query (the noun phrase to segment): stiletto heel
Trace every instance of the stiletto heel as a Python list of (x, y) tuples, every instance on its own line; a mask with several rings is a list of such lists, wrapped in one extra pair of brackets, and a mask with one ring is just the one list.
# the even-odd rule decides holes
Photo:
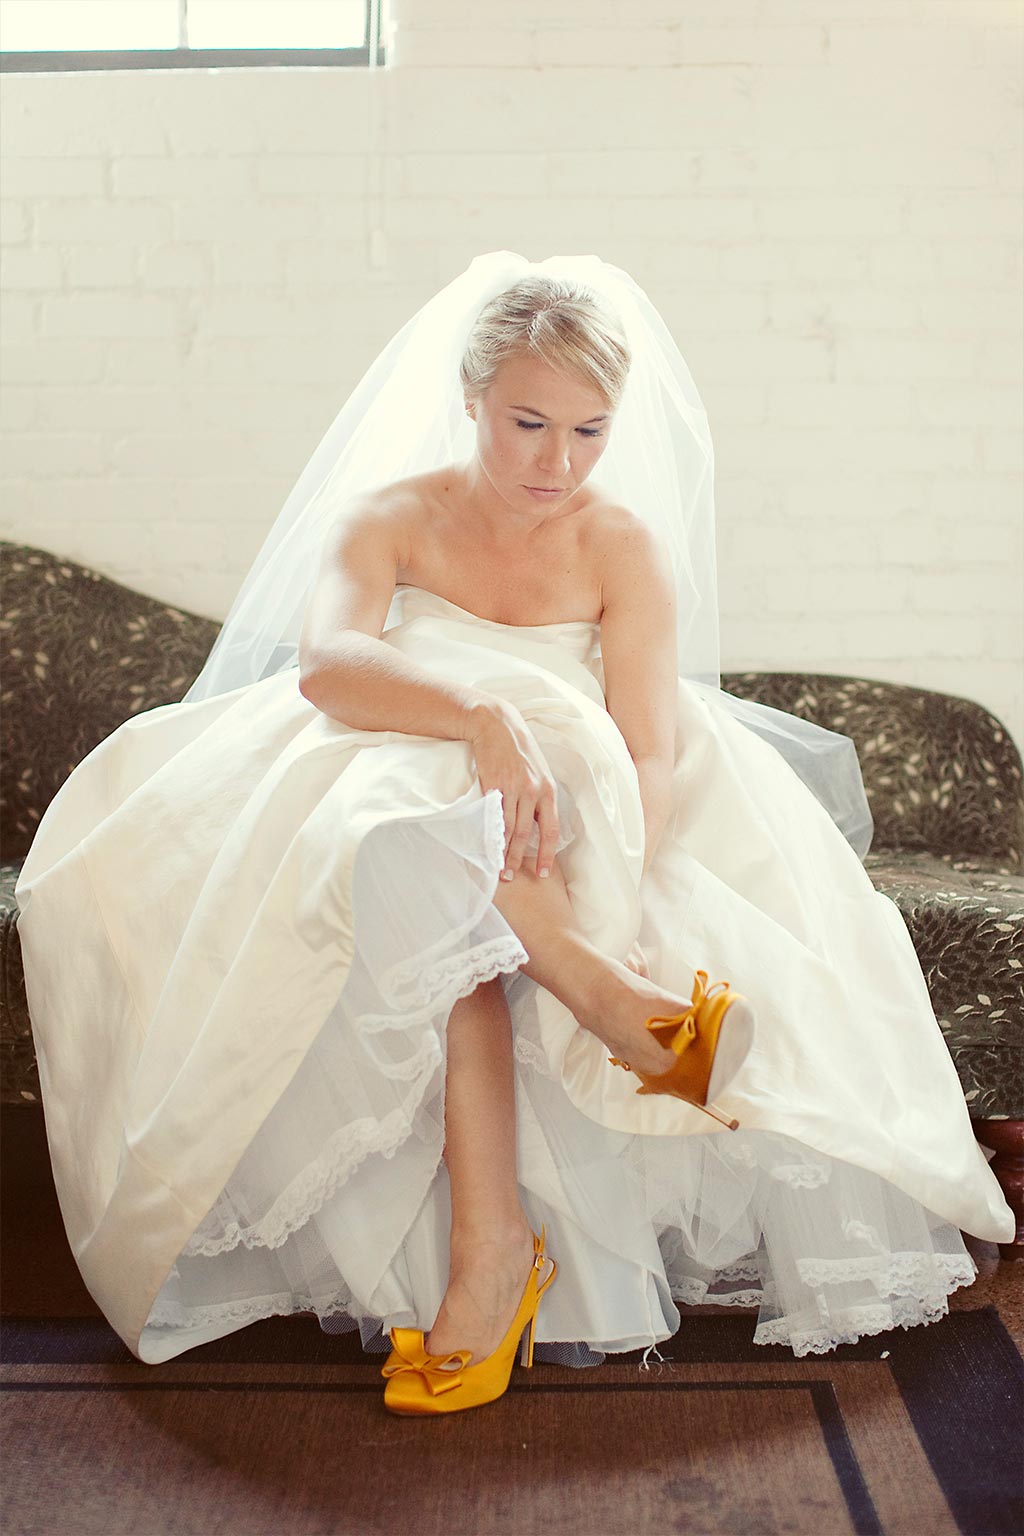
[[(534, 1332), (536, 1316), (535, 1311), (530, 1320), (522, 1339), (522, 1346), (520, 1352), (520, 1363), (527, 1368), (532, 1368), (533, 1359)], [(549, 1278), (553, 1278), (553, 1274)]]
[[(447, 1412), (477, 1406), (501, 1396), (507, 1388), (514, 1363), (517, 1343), (522, 1340), (521, 1363), (532, 1368), (535, 1321), (540, 1299), (557, 1274), (557, 1263), (544, 1253), (545, 1227), (542, 1223), (540, 1235), (534, 1234), (534, 1258), (517, 1312), (500, 1345), (489, 1355), (470, 1366), (471, 1351), (457, 1350), (445, 1355), (434, 1355), (425, 1350), (423, 1329), (392, 1327), (390, 1333), (393, 1349), (381, 1372), (386, 1379), (384, 1399), (387, 1409), (398, 1414), (425, 1414)], [(546, 1256), (552, 1268), (542, 1284), (537, 1284), (537, 1274), (544, 1266)]]
[[(746, 1060), (753, 1043), (755, 1019), (747, 998), (730, 990), (728, 982), (716, 982), (709, 990), (707, 972), (696, 971), (690, 1008), (674, 1016), (653, 1016), (646, 1021), (646, 1027), (662, 1045), (673, 1050), (678, 1060), (663, 1074), (644, 1073), (618, 1058), (608, 1057), (609, 1062), (635, 1073), (642, 1080), (637, 1094), (664, 1093), (685, 1100), (731, 1130), (737, 1130), (740, 1121), (725, 1115), (709, 1101), (727, 1088)], [(722, 1033), (727, 1018), (729, 1027)]]

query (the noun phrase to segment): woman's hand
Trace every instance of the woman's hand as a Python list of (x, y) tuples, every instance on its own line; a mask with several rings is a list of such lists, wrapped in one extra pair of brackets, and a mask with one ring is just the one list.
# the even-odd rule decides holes
[(536, 819), (539, 829), (539, 844), (536, 866), (538, 876), (546, 876), (551, 868), (559, 835), (555, 782), (536, 740), (519, 711), (505, 701), (495, 700), (493, 707), (483, 711), (479, 729), (468, 738), (475, 754), (478, 775), (484, 794), (496, 787), (501, 791), (505, 826), (505, 868), (503, 878), (511, 878), (520, 865)]

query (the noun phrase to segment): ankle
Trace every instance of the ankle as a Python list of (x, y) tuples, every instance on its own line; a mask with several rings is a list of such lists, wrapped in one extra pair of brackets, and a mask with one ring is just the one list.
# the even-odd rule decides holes
[(484, 1220), (453, 1220), (451, 1231), (450, 1246), (453, 1260), (464, 1261), (486, 1252), (513, 1250), (533, 1241), (532, 1229), (524, 1214), (519, 1217), (488, 1218)]

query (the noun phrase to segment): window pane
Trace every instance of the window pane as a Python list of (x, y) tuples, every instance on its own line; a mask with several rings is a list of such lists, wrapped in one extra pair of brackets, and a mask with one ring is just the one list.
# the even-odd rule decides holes
[(188, 41), (190, 47), (200, 49), (229, 48), (339, 48), (364, 46), (365, 40), (366, 0), (188, 0)]
[(178, 43), (177, 0), (0, 0), (0, 49), (7, 51), (72, 51), (176, 48)]

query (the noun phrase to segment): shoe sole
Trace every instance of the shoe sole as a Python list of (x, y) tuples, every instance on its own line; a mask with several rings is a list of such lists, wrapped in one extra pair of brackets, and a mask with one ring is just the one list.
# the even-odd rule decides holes
[(755, 1030), (755, 1015), (749, 1002), (743, 997), (739, 997), (727, 1009), (722, 1019), (705, 1102), (715, 1103), (720, 1093), (725, 1091), (744, 1063), (752, 1047)]

